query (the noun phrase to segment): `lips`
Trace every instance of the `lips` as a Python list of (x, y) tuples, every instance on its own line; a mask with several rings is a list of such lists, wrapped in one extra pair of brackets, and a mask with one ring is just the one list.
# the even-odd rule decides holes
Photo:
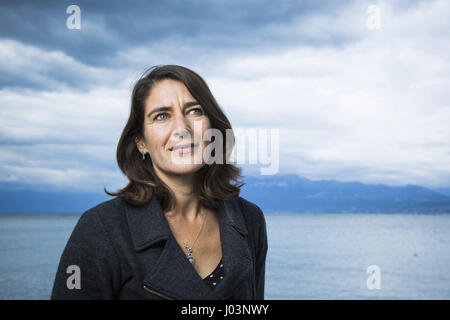
[(193, 148), (198, 146), (198, 144), (190, 143), (192, 144), (186, 144), (175, 146), (171, 148), (169, 148), (169, 151), (173, 151), (189, 148)]

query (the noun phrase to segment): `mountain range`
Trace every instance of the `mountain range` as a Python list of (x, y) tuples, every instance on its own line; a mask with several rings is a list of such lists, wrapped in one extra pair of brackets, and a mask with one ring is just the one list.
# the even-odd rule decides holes
[[(245, 178), (246, 185), (241, 188), (241, 195), (256, 203), (264, 210), (268, 212), (296, 212), (325, 213), (445, 213), (450, 213), (450, 196), (418, 185), (390, 186), (379, 184), (366, 184), (359, 182), (343, 182), (331, 180), (314, 181), (294, 175), (280, 175), (276, 176), (267, 176), (249, 177)], [(444, 192), (449, 189), (443, 188)]]
[[(443, 188), (434, 190), (416, 185), (392, 186), (380, 184), (366, 184), (359, 182), (343, 182), (331, 180), (314, 181), (294, 175), (276, 175), (274, 176), (249, 176), (242, 179), (245, 184), (241, 189), (241, 196), (255, 203), (266, 213), (280, 212), (307, 213), (429, 213), (433, 214), (450, 213), (450, 188)], [(112, 198), (104, 193), (95, 193), (68, 191), (34, 190), (28, 188), (2, 184), (0, 188), (0, 213), (81, 213), (101, 202)]]

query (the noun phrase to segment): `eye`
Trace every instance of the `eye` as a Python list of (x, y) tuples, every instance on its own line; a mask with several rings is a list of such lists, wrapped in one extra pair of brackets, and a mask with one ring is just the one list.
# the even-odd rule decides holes
[(194, 109), (190, 109), (188, 112), (188, 114), (199, 115), (203, 115), (203, 110), (200, 108), (192, 108)]
[(161, 113), (157, 114), (154, 118), (154, 120), (159, 121), (166, 120), (168, 116), (168, 114), (166, 113)]

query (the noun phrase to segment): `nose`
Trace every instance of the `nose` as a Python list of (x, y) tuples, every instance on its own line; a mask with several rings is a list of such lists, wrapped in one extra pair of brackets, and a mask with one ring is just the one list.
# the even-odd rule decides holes
[(190, 135), (192, 134), (192, 129), (189, 122), (183, 115), (177, 115), (175, 116), (174, 127), (172, 133), (173, 136), (177, 138), (181, 137), (181, 139), (190, 139)]

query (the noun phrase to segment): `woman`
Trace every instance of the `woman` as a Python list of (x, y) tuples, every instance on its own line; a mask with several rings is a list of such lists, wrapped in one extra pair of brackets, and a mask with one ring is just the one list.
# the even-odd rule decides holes
[[(264, 216), (259, 207), (239, 196), (241, 185), (237, 181), (241, 170), (227, 162), (234, 143), (216, 138), (218, 132), (224, 137), (232, 128), (203, 79), (196, 73), (184, 67), (173, 65), (153, 67), (136, 84), (133, 91), (130, 116), (118, 144), (117, 157), (119, 166), (129, 180), (128, 185), (116, 193), (105, 192), (116, 197), (84, 212), (76, 226), (62, 254), (52, 293), (53, 299), (263, 299), (267, 240)], [(214, 141), (209, 137), (216, 133)]]

